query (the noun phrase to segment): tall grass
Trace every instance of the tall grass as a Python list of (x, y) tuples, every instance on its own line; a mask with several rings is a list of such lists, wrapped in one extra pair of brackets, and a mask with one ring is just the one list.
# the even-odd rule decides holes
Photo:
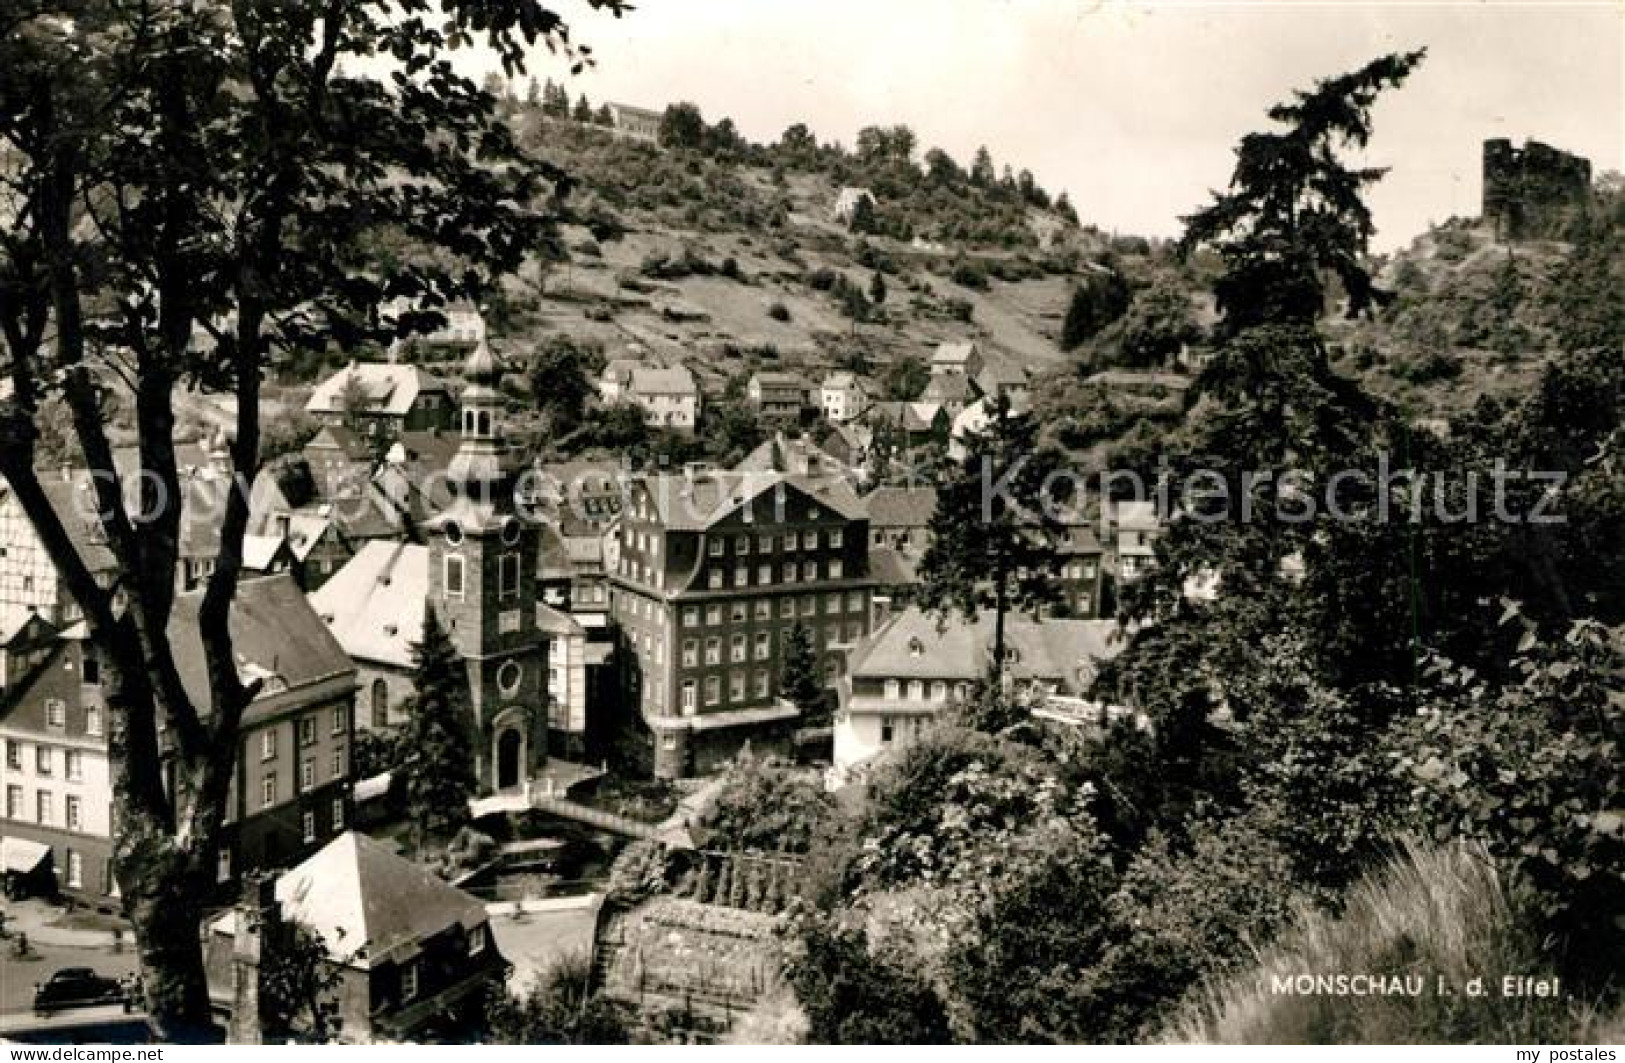
[[(1259, 959), (1256, 969), (1201, 988), (1172, 1018), (1162, 1037), (1172, 1043), (1536, 1043), (1616, 1041), (1625, 1035), (1625, 1010), (1617, 1007), (1605, 1014), (1563, 985), (1557, 999), (1502, 996), (1503, 975), (1551, 977), (1552, 961), (1519, 916), (1499, 874), (1482, 848), (1464, 845), (1441, 847), (1407, 844), (1383, 870), (1352, 887), (1340, 917), (1307, 908), (1299, 910), (1292, 926)], [(1277, 991), (1274, 979), (1303, 975), (1422, 976), (1420, 995), (1359, 996), (1303, 995)], [(1480, 977), (1486, 995), (1468, 996), (1468, 982)], [(1438, 991), (1440, 977), (1448, 993)]]

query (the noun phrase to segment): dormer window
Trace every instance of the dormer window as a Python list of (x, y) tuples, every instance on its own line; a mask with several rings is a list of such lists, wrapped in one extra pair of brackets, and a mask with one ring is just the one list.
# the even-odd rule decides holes
[(912, 637), (909, 641), (908, 648), (910, 655), (917, 658), (923, 655), (924, 649), (922, 640), (917, 637)]

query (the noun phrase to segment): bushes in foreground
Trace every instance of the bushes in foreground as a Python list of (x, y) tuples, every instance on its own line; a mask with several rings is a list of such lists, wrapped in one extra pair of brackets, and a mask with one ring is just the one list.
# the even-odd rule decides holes
[[(1554, 997), (1504, 995), (1503, 976), (1553, 977), (1550, 957), (1483, 847), (1457, 844), (1441, 847), (1410, 845), (1382, 870), (1352, 887), (1341, 917), (1307, 907), (1254, 967), (1209, 987), (1187, 1003), (1165, 1030), (1165, 1039), (1177, 1043), (1455, 1043), (1489, 1041), (1514, 1043), (1617, 1042), (1625, 1032), (1625, 1010), (1598, 1011), (1593, 1002), (1561, 992)], [(1366, 975), (1400, 978), (1403, 992), (1360, 995), (1295, 991), (1304, 976)], [(1472, 979), (1481, 979), (1482, 996), (1470, 993)]]

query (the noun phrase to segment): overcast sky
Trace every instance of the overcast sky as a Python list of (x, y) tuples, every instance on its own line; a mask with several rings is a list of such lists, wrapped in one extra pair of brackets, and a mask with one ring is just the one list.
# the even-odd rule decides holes
[[(1480, 142), (1488, 137), (1535, 138), (1589, 156), (1598, 171), (1625, 168), (1625, 2), (1603, 2), (1171, 3), (1090, 0), (634, 0), (639, 8), (619, 21), (588, 10), (580, 0), (562, 0), (578, 41), (593, 46), (598, 66), (567, 81), (573, 94), (659, 108), (676, 99), (697, 102), (710, 122), (729, 115), (752, 140), (771, 140), (793, 121), (805, 121), (821, 139), (850, 143), (863, 125), (907, 123), (926, 147), (939, 144), (963, 163), (984, 143), (999, 163), (1030, 168), (1050, 191), (1068, 190), (1083, 219), (1120, 232), (1176, 235), (1179, 220), (1228, 178), (1232, 145), (1294, 87), (1353, 68), (1382, 53), (1427, 46), (1430, 57), (1405, 86), (1380, 102), (1370, 160), (1394, 169), (1372, 197), (1382, 249), (1407, 241), (1429, 222), (1478, 211)], [(562, 61), (538, 63), (539, 75), (566, 76)]]

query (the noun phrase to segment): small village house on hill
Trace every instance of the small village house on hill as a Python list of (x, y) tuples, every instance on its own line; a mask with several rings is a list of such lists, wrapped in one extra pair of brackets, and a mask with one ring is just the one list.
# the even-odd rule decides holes
[(306, 404), (306, 412), (324, 425), (349, 427), (367, 437), (395, 439), (403, 432), (452, 427), (456, 409), (448, 384), (417, 366), (403, 363), (352, 362), (317, 385)]

